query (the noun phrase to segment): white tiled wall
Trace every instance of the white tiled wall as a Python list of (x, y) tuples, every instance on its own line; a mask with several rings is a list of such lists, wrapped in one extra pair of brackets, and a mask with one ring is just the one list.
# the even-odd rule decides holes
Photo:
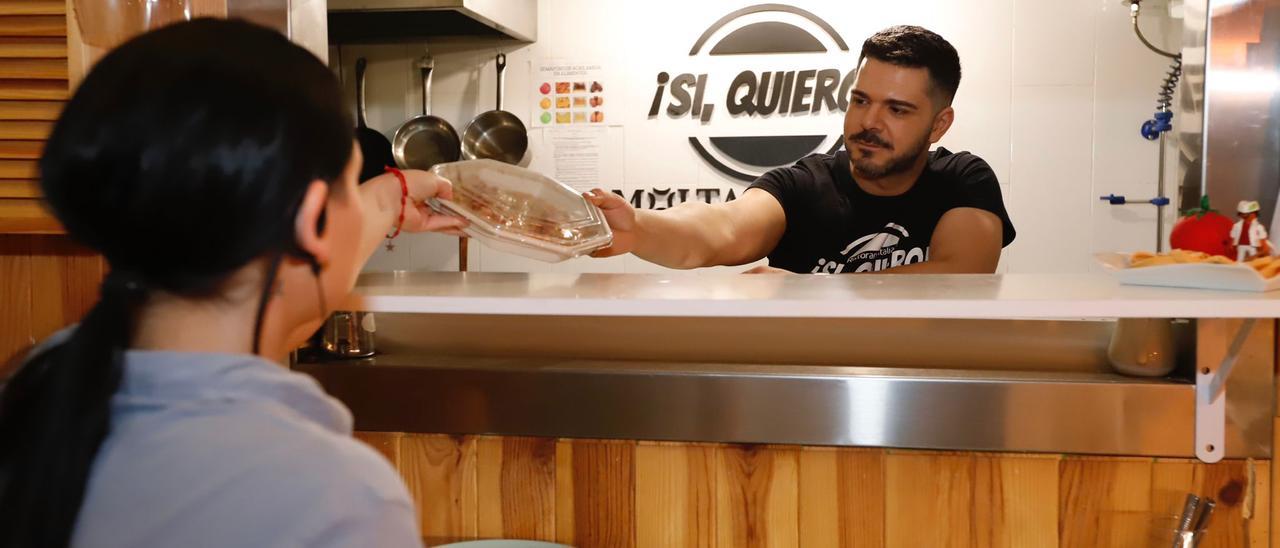
[[(886, 26), (905, 22), (925, 26), (947, 37), (960, 52), (965, 74), (956, 100), (957, 122), (941, 145), (981, 155), (995, 168), (1019, 236), (1002, 257), (1001, 272), (1087, 272), (1095, 269), (1091, 252), (1153, 248), (1155, 208), (1147, 205), (1111, 206), (1097, 199), (1108, 192), (1147, 199), (1155, 194), (1157, 144), (1140, 139), (1138, 128), (1152, 113), (1167, 61), (1145, 49), (1131, 33), (1127, 7), (1118, 0), (901, 0), (893, 2), (849, 2), (842, 0), (799, 0), (790, 2), (830, 22), (849, 44), (852, 51), (833, 55), (831, 65), (852, 64), (863, 37)], [(352, 66), (357, 55), (369, 57), (369, 124), (390, 135), (403, 120), (419, 111), (420, 86), (411, 62), (428, 47), (437, 60), (432, 112), (453, 122), (460, 130), (472, 116), (492, 107), (495, 52), (508, 53), (506, 108), (528, 121), (530, 63), (543, 58), (590, 59), (615, 68), (625, 81), (624, 119), (609, 131), (609, 144), (618, 152), (605, 187), (625, 188), (738, 185), (706, 166), (683, 141), (689, 126), (653, 123), (644, 116), (653, 91), (653, 76), (660, 70), (679, 70), (693, 40), (713, 21), (754, 1), (647, 1), (539, 0), (539, 40), (533, 44), (452, 39), (429, 43), (347, 47), (330, 52), (331, 64), (340, 65), (353, 100)], [(408, 235), (393, 252), (379, 251), (367, 270), (456, 270), (456, 239), (432, 235)], [(472, 243), (471, 268), (496, 271), (641, 272), (663, 269), (629, 257), (549, 265), (497, 252)], [(1141, 20), (1149, 39), (1168, 48), (1177, 44), (1182, 24), (1164, 16), (1157, 4)], [(541, 130), (532, 130), (527, 163), (537, 169), (546, 168)], [(838, 114), (828, 119), (834, 132), (841, 126)], [(1176, 194), (1170, 175), (1167, 194)]]
[[(1155, 196), (1159, 145), (1139, 138), (1139, 125), (1154, 113), (1158, 89), (1165, 76), (1169, 60), (1142, 47), (1133, 36), (1126, 7), (1117, 2), (1102, 2), (1096, 51), (1097, 63), (1094, 100), (1093, 163), (1092, 183), (1095, 197), (1114, 193), (1130, 197), (1149, 198)], [(1147, 206), (1112, 206), (1100, 201), (1093, 201), (1092, 244), (1094, 250), (1122, 250), (1151, 249), (1155, 244), (1156, 207)], [(1143, 16), (1140, 23), (1147, 37), (1164, 49), (1175, 49), (1180, 42), (1181, 21)], [(1173, 172), (1177, 157), (1173, 131), (1166, 145), (1165, 195), (1177, 196), (1177, 182)], [(1176, 208), (1170, 207), (1164, 210), (1166, 235), (1177, 217)], [(1175, 125), (1186, 123), (1186, 119), (1174, 118)]]
[(1093, 87), (1086, 85), (1015, 85), (1012, 94), (1012, 148), (1011, 195), (1005, 197), (1019, 236), (1006, 252), (1010, 272), (1056, 272), (1078, 270), (1082, 263), (1087, 264), (1091, 243), (1091, 232), (1085, 228), (1090, 221), (1092, 203), (1095, 199), (1089, 183), (1092, 169)]

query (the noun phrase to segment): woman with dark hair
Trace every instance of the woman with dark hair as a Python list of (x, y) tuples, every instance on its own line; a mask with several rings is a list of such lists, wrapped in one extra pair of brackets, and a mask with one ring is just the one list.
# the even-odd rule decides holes
[(361, 159), (337, 81), (321, 61), (275, 32), (243, 22), (199, 19), (141, 35), (106, 55), (85, 79), (55, 125), (40, 163), (42, 187), (49, 204), (72, 238), (100, 252), (111, 266), (99, 300), (79, 325), (48, 340), (0, 390), (0, 546), (11, 548), (83, 547), (420, 546), (413, 506), (402, 482), (386, 461), (351, 438), (351, 413), (310, 379), (279, 365), (348, 294), (362, 265), (386, 234), (429, 230), (456, 233), (464, 221), (429, 214), (422, 201), (451, 192), (447, 182), (425, 172), (392, 172), (356, 186)]

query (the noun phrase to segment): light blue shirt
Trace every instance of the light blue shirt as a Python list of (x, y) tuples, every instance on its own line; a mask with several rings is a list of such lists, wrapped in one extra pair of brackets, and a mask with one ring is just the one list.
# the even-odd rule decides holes
[(123, 382), (112, 403), (112, 429), (96, 457), (72, 541), (75, 548), (156, 547), (421, 547), (413, 504), (401, 479), (387, 461), (370, 448), (353, 439), (351, 413), (310, 378), (254, 356), (143, 351), (127, 351)]

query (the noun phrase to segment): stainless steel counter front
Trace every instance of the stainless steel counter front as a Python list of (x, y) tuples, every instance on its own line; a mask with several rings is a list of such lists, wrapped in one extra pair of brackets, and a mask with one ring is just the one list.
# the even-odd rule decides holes
[[(824, 366), (744, 366), (691, 363), (662, 363), (383, 355), (363, 361), (297, 365), (297, 369), (315, 376), (329, 392), (352, 408), (359, 430), (721, 442), (868, 446), (968, 450), (1021, 451), (1193, 457), (1194, 387), (1182, 381), (1136, 379), (1097, 373), (1000, 372)], [(1228, 457), (1268, 457), (1270, 426), (1251, 432), (1228, 420)]]
[[(703, 276), (422, 273), (362, 276), (353, 305), (377, 313), (377, 356), (360, 362), (296, 363), (352, 408), (360, 430), (779, 444), (830, 445), (1195, 457), (1197, 418), (1226, 457), (1269, 457), (1274, 405), (1275, 321), (1280, 293), (1261, 295), (1124, 286), (1107, 276)], [(1144, 349), (1143, 359), (1164, 359), (1172, 351), (1177, 367), (1169, 378), (1134, 378), (1113, 374), (1108, 355), (1117, 318), (1189, 318), (1172, 324), (1176, 346)], [(1225, 418), (1197, 417), (1196, 371), (1208, 376), (1229, 359), (1228, 343), (1235, 333), (1248, 333), (1225, 388)], [(1247, 332), (1237, 318), (1269, 318)]]

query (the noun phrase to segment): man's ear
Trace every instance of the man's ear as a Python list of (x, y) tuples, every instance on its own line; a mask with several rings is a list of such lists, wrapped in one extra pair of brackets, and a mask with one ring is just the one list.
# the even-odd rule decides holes
[(325, 237), (322, 222), (329, 194), (329, 185), (322, 181), (316, 180), (309, 185), (304, 196), (295, 219), (295, 240), (298, 250), (314, 259), (317, 265), (327, 263), (332, 251), (329, 243)]
[(934, 118), (929, 138), (931, 144), (940, 141), (950, 128), (954, 121), (954, 111), (951, 106), (947, 106), (938, 113)]

